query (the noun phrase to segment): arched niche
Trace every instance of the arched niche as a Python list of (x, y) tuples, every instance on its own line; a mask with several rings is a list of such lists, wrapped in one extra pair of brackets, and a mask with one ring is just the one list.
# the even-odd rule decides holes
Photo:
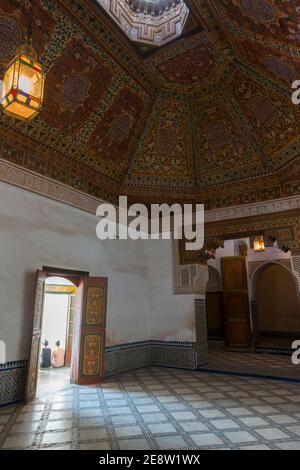
[(263, 346), (289, 348), (292, 341), (298, 337), (300, 333), (300, 300), (298, 286), (298, 281), (291, 268), (286, 264), (274, 261), (269, 261), (259, 266), (252, 275), (251, 282), (251, 309), (254, 328), (254, 333), (255, 343)]
[(298, 278), (293, 271), (290, 263), (285, 263), (280, 260), (267, 260), (261, 263), (252, 273), (249, 280), (249, 294), (250, 300), (254, 301), (257, 300), (257, 284), (260, 277), (263, 272), (271, 266), (279, 266), (283, 269), (290, 275), (293, 280), (295, 287), (296, 292), (298, 297), (300, 298), (300, 294)]

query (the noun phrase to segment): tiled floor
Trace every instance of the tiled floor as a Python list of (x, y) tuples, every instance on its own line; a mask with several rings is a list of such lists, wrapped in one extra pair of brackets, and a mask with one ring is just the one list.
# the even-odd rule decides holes
[(300, 381), (300, 366), (293, 365), (291, 359), (291, 355), (280, 355), (263, 353), (235, 352), (231, 352), (218, 349), (214, 346), (211, 346), (209, 350), (208, 359), (208, 363), (202, 368), (217, 371), (228, 371), (241, 373), (256, 374), (266, 377), (266, 376), (290, 378), (295, 379)]
[(70, 367), (62, 367), (58, 368), (39, 369), (38, 380), (37, 392), (37, 396), (39, 396), (55, 392), (62, 389), (68, 388), (74, 386), (70, 382)]
[(84, 387), (78, 386), (43, 397), (29, 405), (0, 410), (0, 448), (7, 449), (25, 448), (30, 449), (144, 449), (300, 449), (300, 384), (296, 383), (248, 377), (217, 374), (203, 372), (151, 367), (124, 374), (110, 379), (100, 387)]

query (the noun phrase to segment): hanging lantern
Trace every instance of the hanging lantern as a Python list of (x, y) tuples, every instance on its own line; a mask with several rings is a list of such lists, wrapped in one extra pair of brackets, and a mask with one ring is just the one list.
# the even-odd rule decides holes
[(37, 59), (37, 55), (34, 49), (31, 45), (27, 44), (20, 48), (15, 58), (9, 64), (4, 76), (1, 100), (1, 104), (5, 113), (15, 118), (28, 121), (35, 117), (40, 112), (43, 101), (45, 76), (41, 65)]
[(263, 236), (257, 236), (254, 241), (253, 243), (254, 251), (257, 252), (264, 252), (265, 250), (265, 245)]

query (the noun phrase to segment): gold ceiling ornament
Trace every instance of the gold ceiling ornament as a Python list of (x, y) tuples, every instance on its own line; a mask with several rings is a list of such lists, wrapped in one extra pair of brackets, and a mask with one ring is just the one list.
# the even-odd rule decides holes
[(256, 237), (253, 242), (253, 247), (255, 252), (263, 252), (265, 251), (265, 247), (264, 238), (263, 236), (256, 236)]
[(43, 101), (45, 76), (42, 66), (38, 60), (37, 54), (32, 45), (32, 32), (33, 10), (26, 37), (25, 44), (19, 48), (15, 57), (9, 64), (4, 75), (1, 97), (1, 104), (5, 114), (21, 120), (28, 121), (34, 118), (41, 110)]

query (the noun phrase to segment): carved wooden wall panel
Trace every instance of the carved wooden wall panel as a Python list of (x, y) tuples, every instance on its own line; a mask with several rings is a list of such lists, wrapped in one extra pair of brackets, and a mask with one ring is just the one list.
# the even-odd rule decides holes
[(226, 346), (232, 348), (249, 348), (251, 344), (251, 332), (249, 308), (247, 280), (245, 258), (243, 257), (226, 257), (221, 259), (222, 274), (223, 282), (223, 305), (225, 332), (225, 336)]
[(223, 290), (234, 290), (247, 289), (247, 281), (245, 261), (243, 257), (230, 257), (226, 258), (222, 258), (222, 263), (223, 285)]

